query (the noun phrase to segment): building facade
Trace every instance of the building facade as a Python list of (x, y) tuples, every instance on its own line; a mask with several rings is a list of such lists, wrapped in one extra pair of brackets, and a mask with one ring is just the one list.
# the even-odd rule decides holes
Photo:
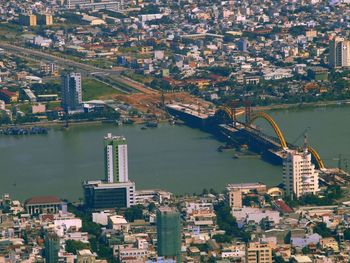
[(230, 207), (233, 208), (241, 208), (242, 206), (242, 192), (240, 188), (233, 188), (228, 187), (227, 190), (227, 199)]
[(343, 38), (337, 37), (334, 38), (334, 39), (330, 41), (329, 52), (329, 63), (330, 67), (334, 68), (349, 67), (350, 67), (350, 41)]
[(27, 212), (28, 213), (32, 215), (37, 214), (48, 213), (53, 214), (57, 213), (60, 209), (62, 207), (63, 203), (60, 199), (54, 196), (36, 196), (38, 197), (33, 197), (26, 200), (25, 203), (25, 208)]
[(21, 14), (19, 17), (19, 23), (24, 26), (36, 26), (37, 24), (37, 16), (32, 14)]
[(63, 73), (61, 76), (61, 88), (62, 98), (61, 105), (64, 110), (69, 113), (72, 112), (77, 111), (81, 111), (82, 109), (82, 93), (81, 74), (79, 73)]
[(38, 14), (37, 17), (37, 23), (40, 25), (52, 25), (53, 23), (53, 16), (50, 14)]
[(100, 181), (88, 181), (83, 183), (84, 193), (84, 202), (86, 207), (90, 210), (95, 210), (93, 211), (109, 209), (124, 208), (129, 207), (135, 205), (135, 182), (111, 183), (107, 183)]
[(299, 198), (303, 196), (313, 194), (317, 194), (318, 190), (318, 173), (315, 169), (315, 165), (311, 161), (311, 155), (305, 146), (304, 151), (292, 150), (288, 150), (287, 156), (283, 163), (283, 181), (285, 185), (286, 189), (286, 194), (287, 196)]
[(246, 248), (246, 262), (249, 263), (271, 263), (273, 262), (272, 257), (272, 249), (270, 245), (266, 243), (254, 242), (249, 242)]
[(176, 260), (176, 262), (181, 262), (181, 232), (180, 215), (178, 211), (172, 208), (166, 207), (162, 207), (157, 212), (157, 223), (156, 221), (157, 229), (157, 249), (158, 255), (163, 257)]
[(109, 133), (104, 139), (105, 164), (105, 178), (108, 183), (128, 182), (128, 163), (127, 142), (125, 137), (121, 136), (113, 136)]
[(53, 233), (47, 233), (45, 237), (45, 262), (48, 263), (57, 263), (59, 259), (58, 255), (60, 248), (60, 240), (57, 234)]

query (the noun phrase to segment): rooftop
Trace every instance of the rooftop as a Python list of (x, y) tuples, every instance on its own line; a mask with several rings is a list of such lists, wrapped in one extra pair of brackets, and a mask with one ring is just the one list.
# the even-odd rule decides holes
[(37, 197), (32, 197), (26, 200), (25, 203), (27, 205), (42, 204), (61, 203), (61, 201), (58, 197), (54, 196), (35, 196)]

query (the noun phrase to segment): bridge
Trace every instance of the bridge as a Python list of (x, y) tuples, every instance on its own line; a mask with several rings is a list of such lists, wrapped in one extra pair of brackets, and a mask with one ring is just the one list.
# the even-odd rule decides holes
[[(281, 162), (289, 149), (298, 149), (298, 146), (288, 143), (285, 138), (280, 128), (271, 116), (264, 112), (256, 112), (252, 113), (249, 104), (245, 104), (245, 110), (238, 113), (234, 104), (232, 107), (226, 106), (219, 107), (216, 111), (212, 121), (217, 124), (220, 132), (228, 139), (235, 143), (242, 144), (247, 144), (252, 150), (280, 160)], [(275, 136), (269, 135), (258, 129), (254, 124), (254, 122), (259, 119), (265, 120), (273, 129)], [(325, 169), (324, 163), (315, 149), (309, 146), (308, 149), (312, 156), (312, 160), (316, 167), (321, 170)], [(237, 120), (238, 115), (243, 113), (245, 114), (245, 123)]]

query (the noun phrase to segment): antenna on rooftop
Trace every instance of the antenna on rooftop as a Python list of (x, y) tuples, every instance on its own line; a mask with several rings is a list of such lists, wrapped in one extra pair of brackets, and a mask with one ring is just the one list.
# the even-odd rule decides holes
[(304, 143), (303, 148), (305, 153), (307, 153), (308, 149), (308, 135), (307, 130), (305, 130), (304, 135)]

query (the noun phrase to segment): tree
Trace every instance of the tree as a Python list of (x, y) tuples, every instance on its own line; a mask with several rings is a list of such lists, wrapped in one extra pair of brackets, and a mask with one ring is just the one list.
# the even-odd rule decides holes
[(227, 243), (231, 242), (233, 238), (231, 236), (224, 234), (217, 234), (213, 236), (212, 239), (214, 239), (216, 242), (221, 243)]
[(204, 188), (202, 191), (202, 195), (208, 195), (209, 193), (208, 189)]
[(349, 228), (345, 230), (344, 233), (344, 239), (346, 240), (350, 240), (350, 229)]
[(136, 205), (138, 206), (133, 206), (129, 208), (126, 209), (125, 214), (124, 214), (127, 221), (130, 222), (134, 222), (134, 220), (141, 219), (143, 218), (143, 211), (144, 207), (141, 205)]
[(307, 255), (308, 254), (311, 252), (309, 248), (307, 246), (303, 248), (302, 249), (303, 254)]
[(85, 249), (90, 249), (90, 245), (88, 243), (84, 243), (80, 241), (72, 240), (67, 240), (66, 243), (66, 250), (69, 254), (70, 253), (76, 254), (77, 251)]
[(313, 229), (315, 233), (317, 233), (323, 237), (323, 238), (332, 236), (332, 231), (328, 228), (327, 227), (325, 223), (323, 222), (319, 222), (321, 223), (317, 223), (317, 225), (313, 228), (315, 229)]
[(224, 202), (220, 202), (214, 206), (214, 209), (216, 213), (217, 217), (217, 223), (220, 229), (224, 230), (226, 235), (233, 237), (239, 237), (243, 239), (245, 241), (249, 240), (249, 234), (238, 228), (238, 225), (235, 218), (232, 216), (231, 212), (231, 208)]
[(154, 211), (156, 207), (155, 203), (151, 202), (148, 206), (147, 208), (149, 212), (153, 212)]
[(216, 196), (219, 194), (212, 188), (210, 188), (209, 193)]
[(291, 242), (291, 231), (289, 231), (285, 237), (284, 239), (284, 243), (286, 244), (290, 244)]

